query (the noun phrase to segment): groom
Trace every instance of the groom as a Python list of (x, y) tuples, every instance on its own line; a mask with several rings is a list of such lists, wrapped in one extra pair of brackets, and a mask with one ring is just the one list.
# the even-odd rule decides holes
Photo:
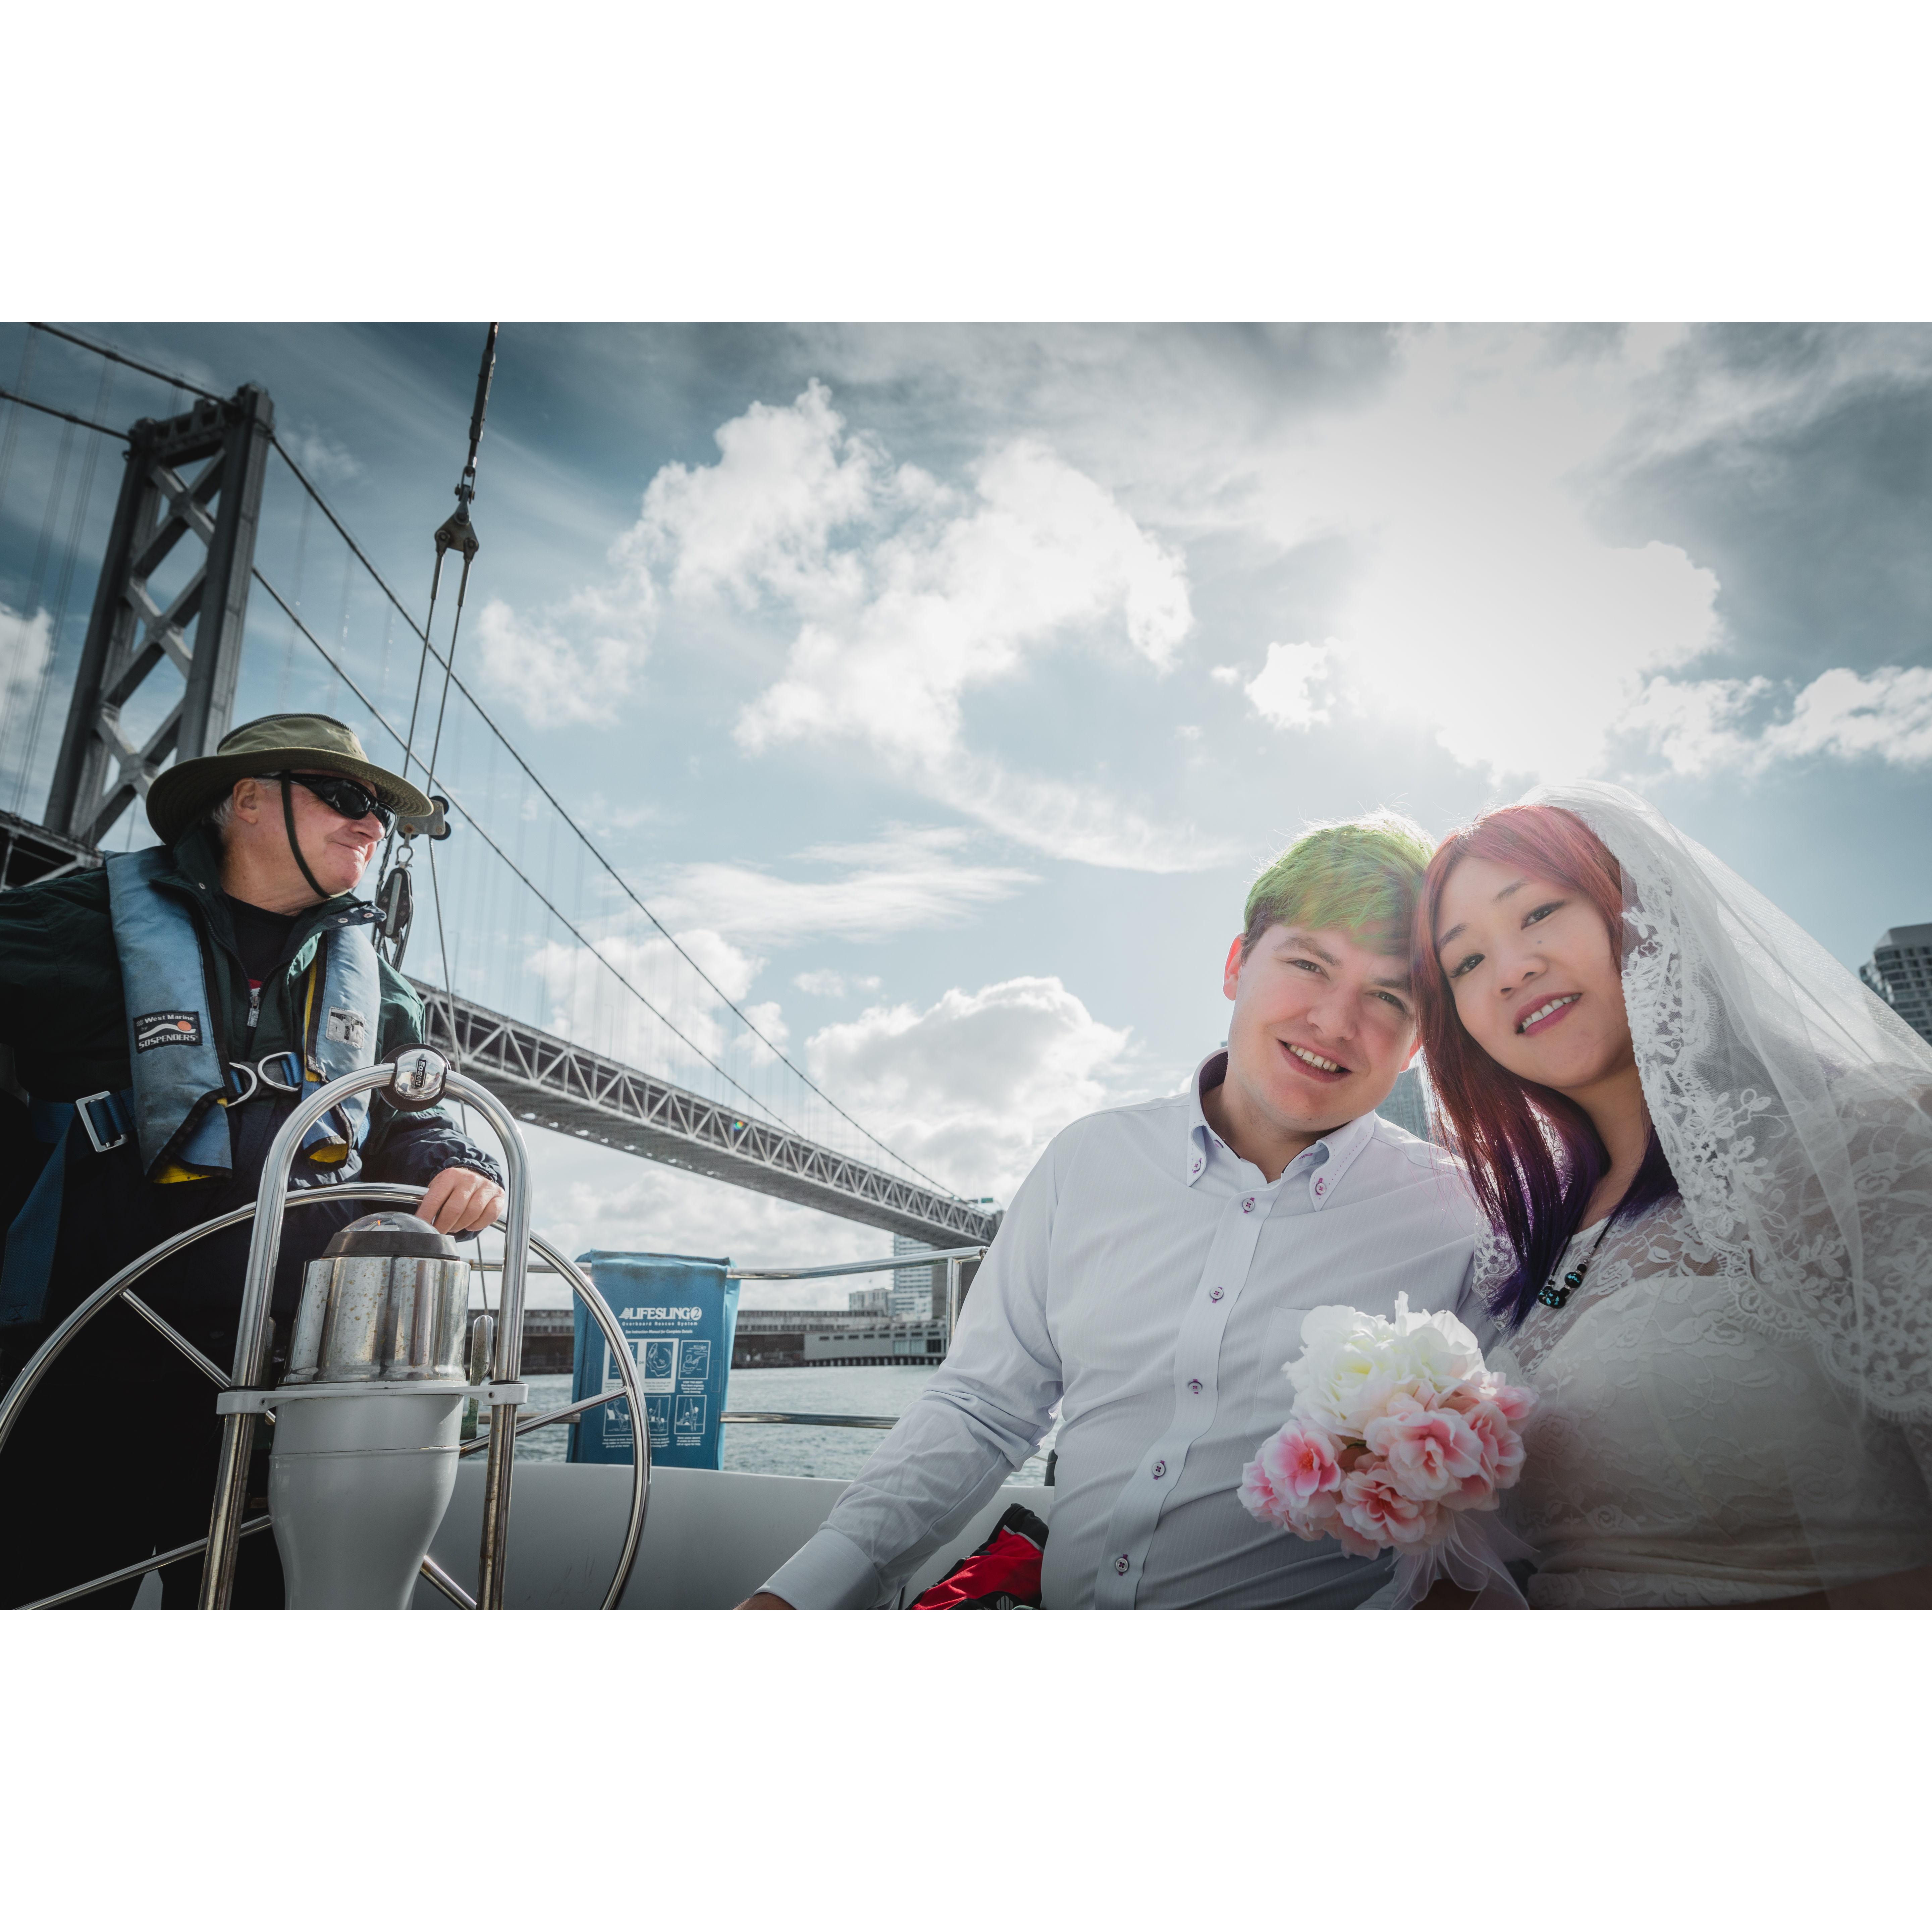
[(1223, 974), (1232, 1010), (1226, 1046), (1204, 1059), (1182, 1094), (1088, 1116), (1056, 1136), (1019, 1190), (975, 1282), (949, 1358), (842, 1496), (823, 1528), (741, 1608), (871, 1608), (889, 1602), (918, 1564), (961, 1529), (1041, 1442), (1060, 1403), (1056, 1485), (1042, 1580), (1046, 1608), (1352, 1607), (1381, 1586), (1390, 1560), (1351, 1558), (1331, 1541), (1308, 1544), (1249, 1517), (1236, 1498), (1243, 1465), (1287, 1416), (1293, 1395), (1280, 1368), (1297, 1353), (1304, 1312), (1338, 1301), (1386, 1316), (1404, 1291), (1415, 1310), (1454, 1309), (1467, 1317), (1478, 1213), (1448, 1158), (1375, 1114), (1417, 1048), (1408, 933), (1430, 844), (1408, 821), (1382, 815), (1306, 831), (1256, 880)]

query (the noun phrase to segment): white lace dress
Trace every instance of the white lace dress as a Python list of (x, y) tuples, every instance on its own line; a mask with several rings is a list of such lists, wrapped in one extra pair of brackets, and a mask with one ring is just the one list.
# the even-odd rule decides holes
[[(1698, 1243), (1681, 1204), (1674, 1200), (1614, 1232), (1592, 1261), (1583, 1285), (1560, 1311), (1537, 1304), (1508, 1344), (1540, 1404), (1524, 1431), (1527, 1460), (1518, 1486), (1504, 1498), (1505, 1520), (1535, 1549), (1538, 1568), (1527, 1591), (1532, 1608), (1692, 1607), (1766, 1601), (1932, 1564), (1932, 1427), (1887, 1422), (1868, 1414), (1824, 1377), (1808, 1343), (1739, 1318), (1735, 1283)], [(1600, 1222), (1573, 1240), (1561, 1268), (1570, 1268), (1595, 1240)]]

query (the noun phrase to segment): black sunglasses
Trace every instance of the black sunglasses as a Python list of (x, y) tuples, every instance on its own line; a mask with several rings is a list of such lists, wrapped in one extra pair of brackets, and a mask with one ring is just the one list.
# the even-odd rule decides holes
[(390, 828), (394, 814), (364, 786), (352, 778), (334, 774), (311, 774), (286, 772), (262, 776), (302, 784), (344, 818), (353, 820), (373, 815), (385, 832)]

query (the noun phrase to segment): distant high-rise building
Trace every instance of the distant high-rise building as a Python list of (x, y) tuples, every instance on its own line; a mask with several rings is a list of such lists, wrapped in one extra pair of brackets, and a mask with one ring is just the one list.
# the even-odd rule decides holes
[(870, 1287), (848, 1292), (848, 1312), (887, 1316), (891, 1313), (892, 1291), (890, 1287)]
[(1431, 1139), (1426, 1089), (1419, 1066), (1413, 1063), (1400, 1073), (1388, 1099), (1376, 1110), (1382, 1117), (1420, 1138)]
[[(895, 1319), (929, 1319), (934, 1311), (935, 1268), (929, 1263), (924, 1266), (896, 1270), (892, 1276), (890, 1311)], [(924, 1240), (901, 1235), (894, 1235), (892, 1252), (895, 1256), (924, 1251), (932, 1244)]]
[(1920, 924), (1889, 929), (1877, 941), (1872, 958), (1859, 969), (1862, 981), (1893, 1008), (1922, 1037), (1932, 1042), (1932, 924)]

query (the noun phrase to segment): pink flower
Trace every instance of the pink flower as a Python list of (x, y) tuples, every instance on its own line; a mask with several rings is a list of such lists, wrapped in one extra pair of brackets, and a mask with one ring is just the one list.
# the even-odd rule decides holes
[(1389, 1479), (1403, 1495), (1419, 1502), (1432, 1502), (1459, 1490), (1466, 1479), (1484, 1472), (1484, 1447), (1464, 1418), (1452, 1409), (1427, 1407), (1414, 1397), (1399, 1397), (1385, 1415), (1369, 1424), (1364, 1433), (1367, 1448), (1386, 1462)]
[(1326, 1533), (1333, 1538), (1349, 1554), (1371, 1559), (1380, 1556), (1388, 1546), (1364, 1538), (1352, 1529), (1337, 1516), (1328, 1526)]
[(1336, 1459), (1336, 1447), (1326, 1434), (1303, 1423), (1291, 1421), (1262, 1446), (1258, 1455), (1265, 1477), (1276, 1493), (1304, 1502), (1320, 1493), (1340, 1490), (1343, 1475)]
[(1489, 1399), (1510, 1423), (1516, 1424), (1526, 1420), (1538, 1406), (1539, 1399), (1534, 1390), (1497, 1381), (1488, 1393)]
[(1244, 1465), (1237, 1496), (1243, 1507), (1258, 1521), (1285, 1523), (1285, 1499), (1278, 1495), (1269, 1480), (1260, 1459)]
[(1377, 1457), (1366, 1457), (1343, 1478), (1336, 1526), (1332, 1532), (1355, 1553), (1367, 1553), (1355, 1548), (1358, 1542), (1368, 1544), (1376, 1551), (1385, 1547), (1413, 1548), (1433, 1540), (1438, 1532), (1438, 1513), (1433, 1503), (1408, 1496), (1392, 1481), (1388, 1466)]
[(1340, 1497), (1336, 1492), (1324, 1491), (1304, 1501), (1289, 1503), (1280, 1520), (1283, 1526), (1304, 1541), (1321, 1541), (1336, 1533)]
[[(1513, 1420), (1498, 1400), (1479, 1404), (1468, 1416), (1465, 1426), (1480, 1447), (1481, 1473), (1491, 1488), (1499, 1490), (1514, 1486), (1525, 1460), (1525, 1449)], [(1506, 1388), (1508, 1394), (1529, 1394), (1526, 1390)]]

